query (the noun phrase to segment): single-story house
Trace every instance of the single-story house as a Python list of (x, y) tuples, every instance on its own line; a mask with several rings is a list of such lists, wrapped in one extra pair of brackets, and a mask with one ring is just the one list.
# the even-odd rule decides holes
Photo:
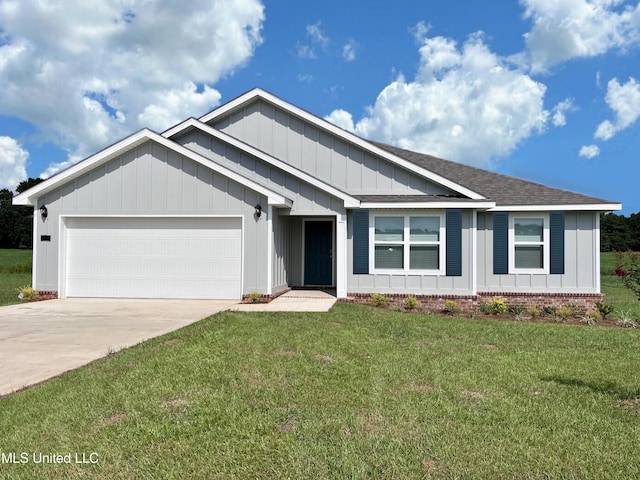
[(260, 89), (253, 89), (199, 118), (190, 118), (160, 134), (144, 128), (14, 197), (14, 204), (34, 206), (33, 288), (63, 297), (200, 298), (240, 299), (255, 292), (269, 298), (295, 287), (333, 287), (339, 299), (373, 294), (470, 299), (494, 296), (561, 298), (566, 301), (600, 298), (599, 212), (622, 209), (619, 203), (554, 188), (366, 140)]

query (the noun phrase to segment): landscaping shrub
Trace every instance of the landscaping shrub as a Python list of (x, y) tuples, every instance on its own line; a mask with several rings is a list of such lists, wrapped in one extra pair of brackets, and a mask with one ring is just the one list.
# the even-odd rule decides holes
[(389, 299), (385, 296), (381, 294), (376, 293), (371, 295), (371, 300), (375, 306), (380, 307), (384, 307), (389, 303)]
[(536, 305), (531, 305), (528, 309), (528, 314), (535, 318), (540, 315), (540, 310), (538, 306)]
[(451, 315), (459, 314), (462, 310), (462, 308), (459, 302), (452, 300), (446, 300), (444, 303), (443, 307), (443, 311), (448, 314)]
[(410, 295), (405, 299), (404, 304), (404, 308), (408, 310), (413, 310), (419, 307), (419, 303), (415, 296), (411, 295)]
[(480, 308), (481, 308), (482, 313), (496, 315), (502, 315), (506, 314), (508, 310), (505, 301), (501, 299), (495, 297), (490, 300), (482, 304)]
[(613, 312), (615, 308), (611, 305), (604, 302), (599, 301), (595, 303), (595, 305), (602, 318), (606, 318), (610, 316)]
[(39, 293), (30, 286), (23, 286), (17, 289), (18, 293), (18, 298), (24, 302), (37, 300), (36, 299)]

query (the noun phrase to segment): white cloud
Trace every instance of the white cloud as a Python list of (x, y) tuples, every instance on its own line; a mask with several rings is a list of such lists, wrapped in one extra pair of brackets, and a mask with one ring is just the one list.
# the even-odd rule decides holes
[(307, 25), (306, 28), (307, 35), (313, 43), (325, 48), (328, 46), (330, 40), (328, 36), (324, 33), (320, 27), (321, 23), (319, 20), (316, 24)]
[(588, 146), (582, 146), (579, 151), (579, 156), (584, 158), (591, 159), (596, 157), (600, 154), (600, 150), (598, 146), (594, 145), (590, 145)]
[(308, 59), (316, 59), (317, 57), (316, 49), (319, 48), (323, 50), (327, 48), (331, 39), (325, 34), (321, 28), (321, 22), (319, 21), (314, 24), (310, 24), (306, 26), (306, 36), (310, 43), (298, 43), (296, 46), (296, 54), (299, 58)]
[(350, 40), (343, 46), (342, 51), (342, 56), (344, 60), (350, 62), (350, 61), (354, 61), (356, 58), (356, 45), (355, 41), (351, 40)]
[(354, 132), (355, 128), (353, 119), (350, 113), (342, 109), (333, 110), (329, 115), (325, 116), (325, 120), (330, 122), (341, 128), (350, 132)]
[(608, 140), (621, 131), (632, 125), (640, 116), (640, 85), (632, 76), (627, 83), (621, 85), (616, 78), (612, 79), (608, 83), (605, 101), (615, 114), (615, 119), (613, 122), (609, 120), (605, 120), (598, 126), (594, 136), (599, 139)]
[(530, 59), (532, 72), (542, 72), (557, 64), (570, 59), (594, 57), (603, 54), (612, 49), (625, 49), (640, 42), (640, 3), (622, 0), (519, 0), (525, 8), (524, 16), (533, 22), (531, 31), (524, 35)]
[(506, 156), (522, 141), (545, 128), (549, 113), (542, 107), (546, 87), (521, 72), (506, 65), (503, 59), (491, 52), (484, 43), (481, 35), (473, 35), (459, 48), (453, 40), (441, 37), (425, 38), (420, 49), (420, 64), (414, 81), (407, 81), (401, 76), (382, 90), (364, 118), (354, 123), (351, 115), (343, 111), (334, 111), (326, 118), (364, 137), (470, 164), (485, 165), (495, 158)]
[(26, 165), (29, 154), (15, 139), (7, 136), (0, 136), (0, 188), (5, 188), (14, 191), (17, 185), (22, 181), (27, 179)]
[(161, 131), (183, 116), (204, 113), (219, 102), (220, 94), (210, 87), (223, 76), (231, 74), (248, 60), (262, 40), (260, 34), (264, 18), (264, 8), (260, 0), (194, 0), (186, 3), (166, 2), (162, 0), (69, 0), (62, 3), (33, 0), (6, 0), (0, 3), (0, 30), (6, 43), (0, 47), (0, 114), (22, 117), (37, 126), (46, 140), (52, 141), (68, 151), (71, 162), (90, 154), (119, 138), (150, 124)]
[(567, 122), (566, 119), (566, 112), (577, 110), (573, 103), (572, 99), (566, 99), (558, 104), (552, 109), (552, 122), (554, 126), (558, 127), (565, 126)]

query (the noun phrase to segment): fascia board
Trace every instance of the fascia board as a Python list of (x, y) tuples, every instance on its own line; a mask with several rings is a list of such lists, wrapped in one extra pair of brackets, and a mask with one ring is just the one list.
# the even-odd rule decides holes
[(482, 195), (439, 175), (399, 157), (370, 143), (354, 134), (340, 128), (335, 125), (285, 101), (261, 89), (253, 89), (210, 112), (199, 119), (203, 124), (216, 119), (240, 107), (244, 104), (259, 98), (271, 103), (300, 118), (313, 124), (323, 130), (328, 131), (344, 140), (400, 166), (420, 176), (472, 199), (486, 199)]
[[(343, 200), (345, 208), (354, 208), (359, 207), (361, 202), (355, 198), (332, 186), (327, 184), (313, 176), (296, 168), (229, 135), (213, 128), (205, 124), (194, 118), (190, 118), (175, 128), (180, 127), (180, 131), (189, 128), (195, 128), (249, 154), (286, 172), (297, 178), (318, 188), (333, 196)], [(172, 129), (163, 133), (163, 136), (171, 136), (180, 132), (174, 132)]]
[(516, 211), (525, 212), (529, 211), (533, 212), (544, 211), (598, 211), (602, 212), (622, 210), (622, 204), (618, 203), (613, 204), (580, 204), (542, 205), (498, 205), (493, 208), (489, 209), (489, 211)]
[(466, 209), (489, 210), (495, 207), (495, 202), (466, 202), (462, 203), (458, 202), (361, 202), (360, 208), (367, 209)]

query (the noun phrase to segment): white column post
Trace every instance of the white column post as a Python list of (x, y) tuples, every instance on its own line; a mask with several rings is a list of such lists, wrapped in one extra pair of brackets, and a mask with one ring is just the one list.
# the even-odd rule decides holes
[(347, 241), (347, 217), (346, 213), (336, 215), (336, 292), (337, 298), (347, 298), (347, 272), (348, 268)]

